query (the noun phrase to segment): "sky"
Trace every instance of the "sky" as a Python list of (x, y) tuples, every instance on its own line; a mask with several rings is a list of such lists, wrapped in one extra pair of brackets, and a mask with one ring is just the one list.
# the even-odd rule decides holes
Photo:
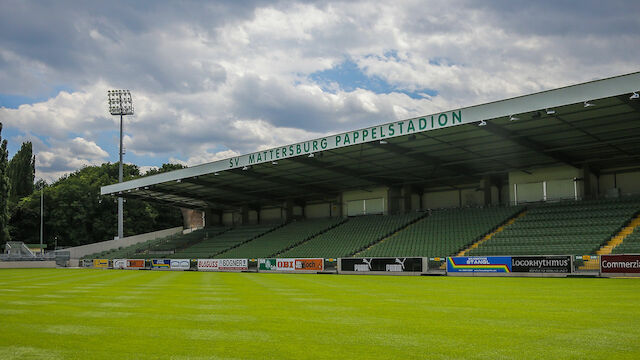
[(0, 121), (4, 126), (2, 137), (8, 140), (11, 157), (24, 141), (32, 141), (36, 158), (36, 177), (51, 181), (85, 166), (118, 161), (119, 117), (108, 115), (107, 89), (131, 89), (136, 114), (125, 117), (124, 132), (125, 162), (137, 165), (143, 170), (169, 162), (191, 166), (264, 149), (400, 119), (429, 114), (593, 80), (640, 71), (640, 1), (528, 1), (512, 0), (482, 1), (449, 0), (437, 1), (183, 1), (52, 1), (0, 0)]

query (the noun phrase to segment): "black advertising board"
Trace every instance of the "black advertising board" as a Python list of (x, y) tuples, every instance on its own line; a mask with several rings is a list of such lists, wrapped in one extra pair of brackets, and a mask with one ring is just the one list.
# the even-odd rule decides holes
[(571, 256), (512, 256), (512, 272), (517, 273), (572, 273)]
[(346, 271), (367, 272), (371, 271), (388, 272), (422, 272), (422, 258), (417, 257), (407, 258), (397, 257), (399, 258), (344, 258), (340, 259), (341, 263), (341, 270)]

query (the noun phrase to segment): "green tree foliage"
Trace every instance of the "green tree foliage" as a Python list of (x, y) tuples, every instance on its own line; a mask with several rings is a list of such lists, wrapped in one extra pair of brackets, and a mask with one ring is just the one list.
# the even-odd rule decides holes
[(21, 198), (29, 195), (34, 191), (35, 168), (35, 158), (33, 155), (31, 142), (26, 142), (22, 144), (21, 148), (8, 163), (7, 174), (10, 184), (10, 189), (9, 198), (11, 203), (16, 203)]
[[(44, 188), (44, 200), (45, 242), (51, 247), (57, 237), (57, 246), (74, 246), (112, 239), (117, 234), (117, 198), (100, 195), (100, 186), (116, 183), (118, 178), (118, 164), (105, 163), (100, 166), (86, 167), (60, 179)], [(182, 225), (182, 217), (179, 209), (128, 198), (124, 206), (124, 235), (128, 236)], [(39, 236), (40, 192), (36, 191), (31, 195), (21, 199), (13, 212), (11, 232), (15, 240), (29, 243), (37, 240)], [(124, 164), (124, 181), (142, 176), (137, 166)]]
[(2, 139), (1, 135), (2, 131), (2, 123), (0, 123), (0, 245), (1, 245), (10, 240), (9, 233), (9, 202), (10, 184), (7, 176), (8, 158), (7, 141)]
[(185, 168), (185, 166), (181, 164), (173, 164), (169, 163), (167, 164), (163, 164), (160, 168), (156, 169), (152, 169), (148, 171), (145, 175), (146, 176), (154, 175), (157, 174), (171, 171), (180, 169)]

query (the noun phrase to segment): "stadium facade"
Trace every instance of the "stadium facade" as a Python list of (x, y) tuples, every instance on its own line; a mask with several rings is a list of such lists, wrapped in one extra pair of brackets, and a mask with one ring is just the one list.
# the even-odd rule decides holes
[(399, 214), (420, 210), (453, 207), (504, 205), (567, 199), (592, 199), (640, 193), (640, 101), (634, 96), (640, 89), (640, 72), (628, 74), (508, 99), (374, 126), (251, 153), (227, 159), (102, 187), (101, 194), (142, 199), (206, 212), (206, 225), (232, 225), (282, 222), (297, 218), (343, 217), (370, 214)]

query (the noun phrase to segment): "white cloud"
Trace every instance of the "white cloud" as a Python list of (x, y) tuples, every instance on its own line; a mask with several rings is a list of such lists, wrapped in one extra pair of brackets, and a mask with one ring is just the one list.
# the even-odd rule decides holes
[(221, 160), (240, 155), (240, 154), (234, 151), (230, 150), (221, 151), (213, 153), (204, 150), (190, 157), (185, 161), (175, 158), (170, 158), (170, 163), (178, 163), (187, 166), (192, 166)]
[[(40, 97), (62, 87), (73, 91), (59, 92), (45, 101), (12, 109), (0, 109), (0, 120), (8, 128), (32, 138), (46, 140), (35, 147), (40, 154), (43, 174), (51, 178), (80, 166), (102, 162), (117, 145), (118, 118), (106, 114), (106, 89), (129, 88), (133, 92), (136, 115), (125, 117), (125, 149), (142, 160), (141, 169), (158, 164), (158, 159), (192, 165), (377, 123), (426, 114), (633, 71), (640, 69), (640, 41), (627, 30), (640, 27), (639, 3), (609, 1), (605, 10), (598, 2), (584, 1), (579, 8), (559, 2), (554, 4), (522, 1), (475, 2), (435, 1), (369, 2), (365, 1), (312, 3), (288, 1), (269, 4), (246, 2), (221, 2), (184, 6), (156, 3), (144, 6), (129, 2), (79, 4), (71, 7), (24, 3), (21, 7), (9, 7), (0, 14), (0, 93)], [(336, 67), (349, 59), (368, 77), (386, 82), (395, 92), (377, 93), (360, 83), (348, 89), (339, 83), (349, 83), (351, 74), (338, 74), (330, 83), (314, 83), (311, 74)], [(431, 89), (438, 93), (418, 100), (400, 92), (418, 92)], [(113, 8), (125, 9), (124, 19)]]

